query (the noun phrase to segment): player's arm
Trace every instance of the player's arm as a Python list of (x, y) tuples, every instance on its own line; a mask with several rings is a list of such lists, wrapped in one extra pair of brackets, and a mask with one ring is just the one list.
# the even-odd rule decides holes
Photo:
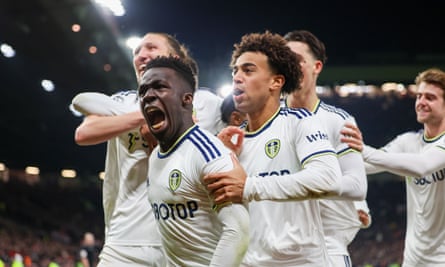
[[(230, 203), (220, 203), (220, 205), (215, 205), (214, 209), (222, 225), (222, 232), (216, 248), (212, 257), (210, 266), (239, 266), (247, 250), (249, 239), (249, 233), (250, 217), (246, 207), (242, 204)], [(204, 169), (203, 173), (206, 174), (233, 169), (234, 163), (238, 161), (235, 155), (231, 153), (230, 157), (227, 155), (209, 163)], [(215, 203), (213, 199), (211, 201)]]
[[(296, 146), (302, 160), (301, 165), (303, 166), (302, 170), (292, 174), (276, 176), (271, 176), (266, 179), (262, 179), (256, 176), (248, 177), (239, 162), (235, 162), (235, 169), (226, 172), (214, 173), (207, 175), (204, 179), (209, 191), (214, 194), (216, 203), (222, 203), (226, 201), (238, 202), (256, 200), (302, 200), (314, 198), (332, 198), (341, 194), (341, 190), (339, 182), (341, 178), (340, 166), (336, 155), (328, 139), (320, 138), (316, 141), (309, 141), (306, 137), (323, 129), (321, 123), (316, 119), (305, 119), (303, 124), (299, 125), (300, 132), (297, 136), (289, 136)], [(290, 132), (295, 132), (296, 125), (290, 125)]]
[[(420, 153), (387, 152), (364, 144), (362, 135), (358, 127), (351, 124), (345, 124), (345, 128), (342, 133), (349, 137), (342, 140), (347, 143), (350, 147), (359, 149), (361, 148), (363, 157), (365, 161), (366, 173), (371, 174), (386, 171), (403, 176), (418, 177), (422, 177), (440, 169), (445, 168), (445, 144), (443, 143)], [(402, 138), (398, 137), (390, 143), (398, 144)]]
[[(73, 98), (72, 103), (74, 108), (86, 116), (83, 122), (76, 128), (75, 135), (75, 142), (80, 145), (92, 145), (101, 143), (117, 136), (122, 133), (142, 126), (145, 122), (145, 121), (141, 112), (133, 106), (123, 104), (104, 94), (91, 92), (87, 93), (82, 93)], [(134, 104), (136, 107), (137, 103)]]
[(111, 97), (107, 95), (101, 93), (91, 92), (86, 92), (84, 93), (80, 93), (72, 99), (72, 107), (77, 111), (81, 113), (86, 116), (89, 115), (97, 115), (108, 116), (127, 113), (135, 109), (130, 110), (128, 106), (115, 100)]
[(255, 200), (303, 200), (315, 198), (328, 198), (337, 197), (341, 194), (341, 190), (339, 182), (341, 178), (341, 173), (338, 161), (336, 156), (333, 152), (314, 157), (303, 164), (304, 168), (296, 173), (279, 176), (272, 176), (267, 179), (260, 179), (257, 177), (247, 177), (245, 186), (243, 199), (248, 201)]
[(86, 116), (83, 122), (76, 128), (75, 135), (75, 140), (77, 144), (82, 145), (92, 145), (101, 143), (115, 137), (124, 132), (129, 131), (136, 128), (140, 128), (145, 121), (140, 111), (136, 111), (125, 114), (113, 116), (104, 116), (90, 115)]
[(250, 217), (246, 207), (242, 204), (234, 204), (230, 203), (222, 206), (218, 211), (218, 218), (222, 224), (222, 234), (213, 255), (210, 266), (239, 266), (247, 250), (249, 242), (249, 231)]
[[(419, 177), (423, 177), (436, 171), (445, 168), (445, 146), (435, 146), (419, 153), (402, 153), (388, 152), (365, 145), (362, 153), (365, 161), (370, 164), (369, 171), (381, 170), (390, 172), (402, 176)], [(374, 165), (374, 169), (370, 168)]]
[(361, 154), (354, 151), (348, 151), (347, 153), (341, 154), (338, 158), (342, 174), (340, 181), (341, 192), (338, 199), (362, 200), (365, 199), (368, 185), (364, 162)]

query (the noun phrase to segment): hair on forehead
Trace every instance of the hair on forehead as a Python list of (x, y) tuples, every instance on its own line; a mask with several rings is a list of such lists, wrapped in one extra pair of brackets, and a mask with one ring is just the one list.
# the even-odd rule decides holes
[(185, 81), (189, 84), (194, 93), (196, 86), (196, 82), (193, 67), (189, 63), (189, 61), (184, 60), (180, 58), (172, 56), (160, 56), (148, 62), (146, 66), (146, 70), (153, 68), (169, 68), (174, 70), (183, 77)]
[(300, 64), (301, 58), (288, 47), (285, 39), (280, 35), (266, 30), (264, 33), (252, 33), (244, 35), (239, 43), (234, 45), (234, 50), (232, 54), (231, 67), (235, 65), (236, 61), (243, 53), (250, 52), (257, 52), (266, 55), (267, 57), (268, 64), (273, 72), (284, 76), (285, 82), (281, 90), (284, 93), (289, 93), (300, 88), (300, 83), (303, 76)]

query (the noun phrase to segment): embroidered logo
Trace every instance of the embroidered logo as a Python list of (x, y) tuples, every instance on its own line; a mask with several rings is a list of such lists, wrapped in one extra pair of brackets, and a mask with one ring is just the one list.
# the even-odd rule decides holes
[(265, 146), (265, 151), (267, 156), (272, 159), (273, 158), (277, 155), (280, 149), (280, 140), (278, 139), (273, 139), (269, 141), (268, 141)]
[(169, 177), (169, 186), (170, 190), (175, 191), (178, 189), (181, 183), (182, 177), (182, 175), (180, 171), (176, 169), (175, 169), (171, 171)]

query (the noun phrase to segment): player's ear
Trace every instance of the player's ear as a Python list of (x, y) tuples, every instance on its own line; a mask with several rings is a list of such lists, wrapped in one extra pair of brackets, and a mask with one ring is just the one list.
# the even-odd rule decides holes
[(281, 90), (281, 89), (284, 85), (285, 81), (285, 77), (282, 75), (277, 75), (279, 74), (275, 75), (274, 75), (272, 79), (271, 88), (273, 90)]
[(193, 101), (193, 93), (186, 93), (183, 95), (183, 99), (182, 100), (185, 105), (191, 105)]

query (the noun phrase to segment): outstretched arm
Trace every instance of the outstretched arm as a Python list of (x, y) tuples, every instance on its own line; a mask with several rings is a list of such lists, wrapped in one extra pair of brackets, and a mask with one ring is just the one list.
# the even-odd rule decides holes
[(388, 152), (365, 145), (363, 151), (363, 156), (365, 161), (377, 167), (398, 175), (414, 177), (423, 177), (436, 171), (445, 168), (445, 147), (437, 146), (432, 147), (420, 153), (398, 153)]
[(142, 126), (145, 122), (142, 114), (139, 110), (136, 102), (129, 105), (113, 100), (113, 98), (104, 94), (98, 93), (81, 93), (74, 97), (72, 104), (74, 108), (86, 116), (84, 120), (77, 128), (75, 134), (75, 140), (78, 145), (92, 145), (104, 142), (117, 136), (122, 133)]
[(432, 147), (420, 153), (404, 153), (386, 152), (386, 151), (374, 148), (363, 143), (362, 135), (358, 127), (351, 124), (346, 124), (342, 133), (348, 136), (341, 140), (353, 148), (362, 151), (362, 154), (365, 161), (366, 172), (369, 174), (387, 171), (401, 176), (422, 177), (432, 173), (433, 172), (445, 168), (445, 144), (443, 143), (440, 145)]
[[(131, 111), (135, 111), (135, 107), (129, 107), (129, 106), (115, 100), (111, 97), (103, 93), (89, 92), (80, 93), (73, 98), (72, 103), (73, 108), (79, 112), (86, 116), (91, 115), (97, 115), (108, 116), (122, 114), (127, 113)], [(134, 104), (137, 105), (137, 103)]]
[(141, 127), (145, 122), (145, 121), (140, 111), (135, 111), (127, 114), (112, 116), (103, 116), (91, 115), (87, 116), (84, 120), (77, 128), (75, 134), (75, 140), (77, 144), (82, 145), (92, 145), (101, 143), (106, 141), (117, 136), (122, 133), (133, 129)]

